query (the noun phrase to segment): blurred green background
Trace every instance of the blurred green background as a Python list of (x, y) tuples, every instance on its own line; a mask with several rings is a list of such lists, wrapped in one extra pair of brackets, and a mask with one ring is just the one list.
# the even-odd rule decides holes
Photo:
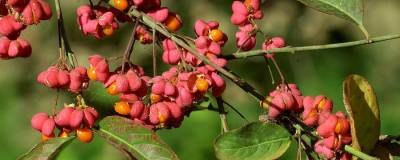
[[(400, 94), (400, 63), (400, 40), (394, 40), (383, 43), (339, 49), (278, 55), (277, 58), (287, 78), (291, 82), (297, 83), (305, 95), (314, 95), (324, 94), (334, 100), (336, 110), (344, 110), (342, 99), (342, 82), (347, 75), (354, 73), (359, 74), (367, 78), (376, 90), (381, 108), (382, 125), (381, 130), (383, 134), (399, 134)], [(56, 91), (48, 89), (36, 83), (35, 79), (37, 74), (55, 62), (58, 57), (56, 20), (54, 15), (51, 20), (29, 28), (23, 33), (23, 37), (31, 42), (33, 47), (33, 54), (31, 58), (0, 61), (0, 120), (1, 124), (0, 141), (0, 159), (14, 159), (19, 155), (27, 151), (40, 140), (40, 134), (29, 127), (31, 116), (37, 112), (50, 112), (56, 97)], [(307, 8), (294, 0), (272, 0), (264, 4), (265, 18), (258, 22), (264, 32), (271, 36), (284, 36), (290, 46), (298, 46), (341, 42), (362, 39), (363, 36), (356, 26), (348, 22)], [(177, 153), (181, 159), (201, 160), (206, 159), (215, 159), (212, 146), (214, 138), (220, 133), (219, 118), (215, 112), (203, 111), (194, 113), (184, 121), (180, 128), (171, 130), (163, 130), (158, 133)], [(81, 65), (87, 66), (87, 56), (97, 53), (107, 56), (116, 56), (121, 55), (127, 43), (131, 25), (122, 25), (121, 29), (112, 37), (99, 41), (81, 34), (76, 24), (75, 9), (87, 1), (62, 1), (68, 36), (74, 51)], [(224, 54), (229, 54), (235, 51), (234, 42), (234, 32), (238, 29), (229, 22), (231, 12), (230, 7), (231, 0), (167, 0), (162, 4), (181, 14), (184, 21), (184, 27), (179, 33), (194, 36), (192, 27), (196, 19), (213, 20), (219, 20), (222, 29), (228, 33), (230, 39), (224, 50)], [(400, 0), (365, 0), (365, 24), (371, 35), (376, 36), (395, 33), (400, 33)], [(58, 159), (65, 160), (93, 160), (124, 159), (123, 155), (97, 137), (91, 144), (83, 144), (78, 141), (73, 142), (68, 148), (61, 153)], [(263, 58), (257, 57), (230, 62), (229, 67), (265, 94), (271, 89), (271, 81), (266, 71)], [(258, 107), (258, 103), (230, 82), (223, 97), (236, 107), (250, 120), (257, 120), (261, 111)], [(144, 67), (149, 74), (151, 73), (151, 46), (136, 45), (134, 62)], [(228, 117), (230, 128), (236, 128), (246, 123), (232, 112)], [(286, 154), (282, 159), (294, 159), (296, 143), (293, 143), (290, 153)], [(65, 97), (66, 93), (61, 93), (60, 104), (73, 102)], [(167, 68), (160, 63), (162, 70)]]

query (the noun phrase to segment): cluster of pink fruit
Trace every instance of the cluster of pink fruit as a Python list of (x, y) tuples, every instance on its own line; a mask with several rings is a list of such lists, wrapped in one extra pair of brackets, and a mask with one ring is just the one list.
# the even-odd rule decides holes
[[(111, 0), (110, 2), (113, 7), (108, 8), (101, 6), (96, 6), (84, 5), (80, 6), (77, 10), (77, 20), (81, 30), (85, 35), (91, 35), (98, 39), (108, 36), (112, 35), (119, 25), (117, 21), (121, 22), (132, 22), (132, 19), (126, 15), (127, 8), (134, 6), (139, 10), (144, 12), (158, 22), (164, 24), (166, 28), (170, 31), (174, 32), (180, 29), (182, 25), (182, 20), (181, 22), (180, 16), (175, 13), (169, 11), (169, 9), (165, 7), (161, 7), (161, 0), (134, 0), (130, 1), (124, 0)], [(136, 37), (141, 43), (146, 44), (152, 43), (152, 35), (147, 27), (139, 24), (139, 25), (136, 29)]]
[(256, 24), (255, 24), (254, 20), (263, 18), (263, 12), (260, 5), (260, 0), (235, 0), (232, 4), (232, 9), (233, 13), (231, 17), (231, 21), (234, 25), (238, 25), (239, 26), (239, 30), (240, 31), (235, 34), (236, 38), (236, 43), (237, 47), (245, 51), (251, 50), (251, 49), (255, 47), (256, 41), (257, 28), (255, 28)]
[(98, 6), (92, 8), (90, 5), (81, 5), (77, 10), (77, 20), (80, 27), (80, 30), (86, 35), (91, 35), (98, 39), (100, 39), (106, 36), (110, 36), (113, 34), (114, 30), (118, 29), (119, 25), (114, 16), (114, 13), (104, 7)]
[(303, 96), (295, 84), (290, 84), (286, 85), (282, 84), (275, 90), (270, 93), (266, 100), (265, 107), (268, 108), (268, 114), (271, 119), (275, 119), (284, 113), (299, 115), (305, 124), (310, 127), (315, 127), (318, 135), (322, 139), (315, 143), (314, 148), (316, 152), (328, 159), (332, 159), (338, 157), (343, 160), (349, 159), (351, 156), (347, 153), (343, 153), (343, 147), (346, 145), (351, 143), (350, 124), (344, 113), (338, 111), (336, 114), (332, 114), (333, 102), (324, 96), (318, 96), (314, 97), (308, 96)]
[[(142, 124), (151, 129), (178, 127), (183, 119), (185, 114), (189, 113), (194, 102), (202, 99), (207, 91), (211, 89), (214, 94), (219, 96), (225, 88), (224, 80), (214, 72), (209, 72), (205, 66), (199, 71), (186, 71), (178, 66), (174, 66), (160, 75), (152, 78), (145, 75), (143, 69), (139, 66), (131, 64), (126, 64), (128, 68), (118, 67), (114, 72), (110, 72), (109, 66), (107, 60), (98, 55), (94, 55), (89, 58), (90, 66), (88, 70), (88, 77), (92, 80), (96, 80), (102, 82), (110, 95), (120, 95), (120, 101), (115, 104), (114, 108), (117, 113), (121, 115), (128, 116), (138, 123)], [(150, 93), (147, 92), (150, 88)]]
[[(254, 48), (256, 44), (256, 36), (259, 29), (256, 24), (254, 20), (263, 18), (263, 12), (261, 9), (261, 0), (235, 0), (232, 4), (232, 9), (233, 13), (231, 17), (231, 22), (235, 25), (239, 26), (239, 32), (235, 33), (236, 39), (236, 44), (239, 49), (246, 51), (250, 50)], [(273, 37), (273, 38), (265, 40), (262, 45), (262, 49), (267, 50), (285, 47), (285, 42), (283, 38), (279, 37)], [(274, 54), (266, 54), (265, 57), (270, 59)]]
[(21, 38), (19, 38), (22, 30), (23, 30), (29, 25), (38, 24), (42, 20), (47, 20), (51, 18), (52, 12), (50, 6), (43, 0), (9, 0), (5, 1), (0, 1), (0, 59), (9, 59), (19, 57), (30, 57), (32, 50), (31, 46), (28, 41)]
[(57, 68), (56, 66), (52, 66), (47, 69), (47, 70), (40, 73), (37, 78), (37, 82), (44, 85), (45, 86), (50, 88), (63, 89), (67, 89), (71, 92), (75, 93), (79, 93), (80, 92), (88, 86), (88, 82), (87, 71), (85, 67), (77, 67), (71, 70), (72, 71), (66, 71), (68, 70)]
[(72, 105), (67, 105), (55, 115), (50, 116), (46, 113), (38, 113), (33, 116), (31, 122), (32, 127), (42, 133), (42, 140), (44, 141), (49, 139), (55, 137), (54, 130), (58, 127), (59, 131), (58, 137), (68, 137), (71, 132), (76, 131), (76, 134), (79, 140), (86, 143), (91, 141), (93, 136), (92, 135), (92, 131), (90, 130), (94, 125), (95, 121), (99, 116), (98, 112), (94, 108), (90, 107), (75, 107), (73, 103)]

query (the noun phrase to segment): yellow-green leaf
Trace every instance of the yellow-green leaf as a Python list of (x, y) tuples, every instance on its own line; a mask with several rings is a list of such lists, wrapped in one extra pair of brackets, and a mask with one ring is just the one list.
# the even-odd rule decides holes
[(53, 138), (43, 142), (39, 143), (33, 147), (30, 151), (18, 158), (18, 160), (30, 160), (34, 159), (47, 160), (55, 159), (55, 158), (62, 149), (72, 142), (72, 140), (76, 137), (68, 137), (66, 138)]
[(366, 79), (358, 75), (349, 75), (343, 83), (343, 93), (344, 103), (347, 111), (350, 117), (352, 140), (352, 147), (357, 149), (366, 153), (370, 153), (379, 139), (380, 131), (380, 114), (376, 96), (373, 89)]

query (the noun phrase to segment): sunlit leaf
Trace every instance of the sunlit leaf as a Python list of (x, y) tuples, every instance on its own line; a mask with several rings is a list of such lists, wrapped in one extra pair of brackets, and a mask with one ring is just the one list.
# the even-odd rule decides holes
[(226, 133), (219, 136), (216, 140), (214, 146), (217, 158), (223, 160), (265, 160), (276, 159), (283, 155), (290, 145), (291, 141), (291, 135), (287, 131), (287, 130), (278, 125), (269, 123), (267, 124), (260, 122), (253, 122), (243, 127)]
[(53, 138), (46, 141), (40, 143), (34, 146), (30, 151), (18, 158), (20, 160), (30, 160), (34, 159), (47, 160), (54, 159), (63, 148), (69, 144), (71, 143), (74, 138), (75, 137), (68, 137), (66, 138)]
[(178, 158), (177, 156), (166, 143), (165, 143), (152, 131), (139, 124), (135, 124), (132, 120), (125, 118), (117, 116), (109, 116), (100, 121), (100, 129), (97, 133), (100, 137), (104, 138), (110, 143), (125, 153), (132, 158), (133, 157), (139, 160), (177, 160)]
[(363, 5), (363, 0), (297, 0), (299, 1), (306, 5), (319, 11), (339, 17), (352, 22), (358, 25), (358, 26), (362, 31), (368, 40), (369, 36), (369, 35), (363, 24), (363, 16), (364, 12)]

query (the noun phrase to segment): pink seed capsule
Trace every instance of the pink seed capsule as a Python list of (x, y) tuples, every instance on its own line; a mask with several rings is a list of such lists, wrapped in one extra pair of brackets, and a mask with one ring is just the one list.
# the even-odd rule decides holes
[(145, 109), (145, 106), (143, 102), (141, 101), (137, 101), (133, 103), (131, 107), (130, 115), (132, 119), (139, 118), (140, 118), (143, 113)]
[(322, 137), (326, 138), (332, 135), (334, 135), (335, 131), (335, 129), (338, 119), (335, 115), (330, 115), (325, 122), (320, 125), (317, 127), (317, 131), (318, 135), (320, 135)]
[(105, 26), (109, 24), (113, 23), (114, 18), (114, 14), (111, 12), (107, 12), (105, 13), (98, 18), (98, 21), (101, 26)]
[(193, 102), (193, 97), (190, 93), (190, 92), (183, 88), (179, 87), (178, 89), (178, 93), (177, 102), (178, 106), (185, 107), (191, 106)]
[(69, 127), (70, 123), (70, 121), (72, 113), (75, 109), (71, 107), (67, 107), (63, 108), (57, 115), (56, 114), (55, 121), (58, 126), (65, 127)]
[(317, 142), (314, 146), (315, 150), (314, 148), (315, 152), (318, 152), (316, 153), (320, 154), (324, 157), (328, 159), (330, 159), (334, 158), (335, 154), (333, 150), (327, 147), (323, 144), (323, 140), (321, 140)]
[(44, 14), (43, 11), (41, 4), (36, 0), (30, 0), (29, 4), (27, 5), (30, 5), (32, 10), (30, 11), (32, 11), (33, 19), (33, 23), (37, 24), (38, 23), (39, 23), (42, 18), (43, 14)]
[(60, 86), (65, 86), (69, 84), (70, 80), (69, 73), (67, 71), (63, 70), (58, 72), (58, 77), (57, 75), (58, 82)]
[(123, 101), (131, 103), (133, 103), (139, 100), (139, 97), (135, 94), (121, 94), (120, 96), (120, 100)]
[(282, 92), (281, 94), (285, 105), (285, 109), (287, 110), (291, 110), (294, 109), (295, 100), (293, 96), (290, 93), (286, 92)]
[(52, 15), (52, 11), (51, 8), (48, 3), (43, 0), (36, 0), (40, 3), (43, 13), (41, 17), (41, 20), (46, 20), (50, 19)]
[(31, 122), (32, 128), (37, 129), (35, 130), (41, 131), (42, 129), (42, 127), (44, 123), (48, 118), (49, 120), (49, 117), (47, 113), (38, 113), (36, 114), (32, 117)]
[(156, 82), (155, 82), (152, 87), (152, 93), (159, 95), (163, 95), (165, 90), (165, 83), (166, 85), (165, 81), (161, 80)]
[(168, 96), (172, 96), (176, 94), (176, 87), (169, 82), (168, 81), (165, 85), (165, 87), (164, 94)]
[(70, 122), (70, 127), (73, 128), (79, 128), (83, 121), (84, 115), (83, 111), (81, 109), (77, 109), (73, 111), (71, 115), (70, 121), (69, 124)]
[(118, 75), (115, 82), (117, 89), (118, 92), (121, 93), (128, 92), (129, 90), (129, 82), (126, 76), (122, 75)]
[(268, 116), (269, 118), (274, 119), (279, 116), (282, 112), (280, 109), (272, 105), (268, 108)]
[(94, 119), (98, 119), (99, 118), (99, 114), (96, 109), (92, 107), (87, 107), (89, 108), (85, 108), (85, 111), (89, 112), (93, 115)]
[(157, 107), (156, 108), (155, 104), (154, 104), (150, 106), (149, 117), (149, 119), (150, 123), (156, 125), (160, 123), (160, 118), (159, 120), (158, 113), (159, 115)]
[(144, 107), (144, 109), (139, 119), (139, 120), (144, 121), (148, 121), (149, 119), (150, 107)]
[(48, 70), (47, 72), (47, 76), (45, 78), (45, 86), (52, 88), (54, 88), (58, 87), (59, 83), (58, 82), (58, 71)]
[(132, 70), (128, 70), (127, 75), (126, 73), (126, 77), (127, 77), (130, 90), (130, 91), (135, 92), (139, 90), (142, 86), (143, 85), (142, 81), (136, 72)]
[(168, 8), (164, 7), (162, 7), (162, 8), (154, 10), (151, 11), (146, 14), (148, 15), (154, 19), (156, 21), (161, 23), (165, 21), (168, 18), (169, 12)]
[(19, 38), (17, 40), (19, 44), (20, 44), (22, 49), (19, 55), (19, 57), (29, 57), (32, 53), (32, 48), (29, 42), (23, 39)]
[(157, 103), (155, 104), (158, 111), (158, 116), (160, 124), (161, 123), (167, 123), (170, 118), (170, 111), (168, 107), (165, 103), (159, 102), (161, 103)]
[(41, 131), (43, 135), (48, 136), (52, 135), (53, 132), (55, 128), (55, 123), (54, 119), (50, 118), (48, 118), (43, 124)]
[(16, 41), (11, 41), (9, 47), (8, 52), (8, 56), (14, 58), (14, 57), (18, 57), (18, 56), (22, 51), (22, 46)]
[(90, 128), (92, 128), (93, 127), (95, 122), (95, 118), (90, 111), (89, 111), (85, 109), (83, 110), (84, 116), (84, 123)]
[(340, 146), (342, 145), (338, 138), (339, 137), (337, 137), (334, 135), (331, 136), (327, 138), (323, 139), (323, 142), (324, 146), (325, 146), (333, 150), (336, 150), (342, 147)]
[(183, 118), (183, 114), (182, 110), (176, 103), (172, 102), (165, 102), (163, 103), (167, 105), (170, 112), (171, 113), (171, 117), (176, 121), (181, 121)]
[(6, 37), (0, 37), (0, 57), (8, 57), (8, 52), (11, 41), (12, 40), (10, 40)]

